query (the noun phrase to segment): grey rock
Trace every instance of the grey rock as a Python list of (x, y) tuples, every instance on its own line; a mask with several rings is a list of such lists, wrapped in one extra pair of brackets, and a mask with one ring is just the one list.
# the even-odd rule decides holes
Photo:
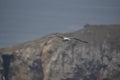
[[(0, 55), (12, 55), (14, 56), (10, 63), (8, 76), (10, 80), (120, 80), (120, 25), (85, 25), (85, 28), (82, 29), (74, 32), (64, 33), (57, 33), (46, 36), (36, 40), (26, 42), (22, 44), (5, 48), (1, 48), (0, 51)], [(60, 38), (56, 36), (61, 36), (72, 37), (85, 41), (89, 42), (88, 43), (84, 43), (77, 40), (72, 39), (72, 40), (65, 41)], [(0, 66), (1, 68), (1, 63)]]

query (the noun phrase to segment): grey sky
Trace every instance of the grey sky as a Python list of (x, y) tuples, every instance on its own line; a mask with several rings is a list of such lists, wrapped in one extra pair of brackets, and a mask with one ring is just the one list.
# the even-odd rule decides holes
[(6, 46), (13, 45), (26, 41), (38, 38), (45, 35), (56, 32), (62, 32), (76, 30), (78, 29), (85, 24), (120, 24), (120, 0), (0, 0), (0, 46)]

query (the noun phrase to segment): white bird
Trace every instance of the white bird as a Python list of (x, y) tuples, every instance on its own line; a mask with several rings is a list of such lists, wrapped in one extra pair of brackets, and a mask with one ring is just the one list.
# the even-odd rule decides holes
[(84, 43), (89, 43), (86, 41), (84, 41), (74, 37), (70, 37), (62, 36), (56, 36), (60, 38), (61, 38), (65, 41), (69, 41), (73, 39), (77, 40)]
[(60, 38), (61, 38), (65, 41), (70, 41), (71, 39), (71, 38), (64, 36), (56, 36)]

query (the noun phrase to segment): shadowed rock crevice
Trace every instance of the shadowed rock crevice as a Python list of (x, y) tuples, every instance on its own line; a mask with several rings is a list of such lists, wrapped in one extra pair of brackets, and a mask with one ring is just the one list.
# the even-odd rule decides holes
[(3, 63), (3, 78), (1, 79), (5, 80), (9, 80), (9, 74), (10, 64), (14, 57), (13, 55), (4, 55), (6, 54), (2, 55)]

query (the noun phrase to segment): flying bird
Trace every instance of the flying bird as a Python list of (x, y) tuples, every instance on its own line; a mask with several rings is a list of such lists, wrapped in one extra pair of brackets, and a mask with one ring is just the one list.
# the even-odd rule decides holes
[(65, 41), (69, 41), (73, 39), (76, 40), (77, 40), (84, 43), (89, 43), (86, 41), (84, 41), (80, 39), (73, 37), (60, 36), (56, 36), (60, 38), (61, 38)]
[(64, 36), (56, 36), (60, 38), (61, 38), (65, 41), (70, 41), (71, 39), (71, 38)]

